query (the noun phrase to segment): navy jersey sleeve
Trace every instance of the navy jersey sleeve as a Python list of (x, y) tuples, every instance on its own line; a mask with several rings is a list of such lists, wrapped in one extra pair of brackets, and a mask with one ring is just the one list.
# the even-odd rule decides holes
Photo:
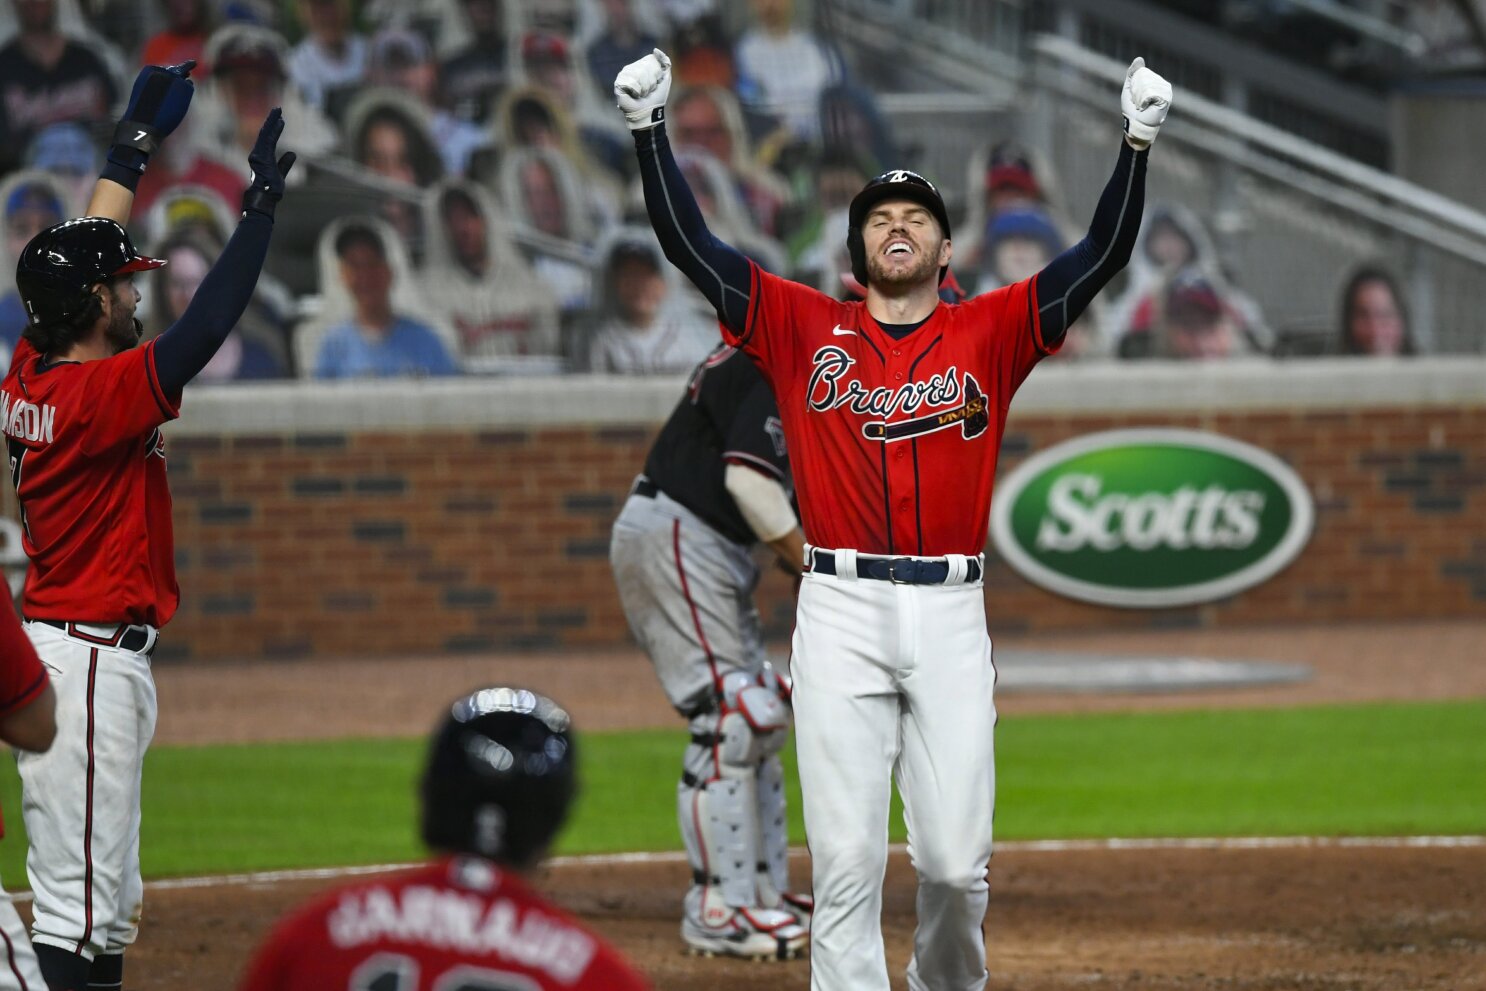
[(210, 361), (241, 317), (250, 301), (265, 260), (273, 228), (273, 221), (257, 211), (244, 214), (230, 240), (198, 288), (184, 312), (155, 342), (155, 361), (161, 385), (167, 395), (178, 396), (182, 388)]
[(744, 255), (712, 235), (671, 151), (664, 123), (634, 134), (647, 212), (667, 259), (685, 274), (711, 304), (725, 325), (740, 337), (746, 333), (752, 283), (752, 265)]
[(1115, 169), (1100, 198), (1087, 235), (1048, 264), (1036, 278), (1038, 325), (1044, 347), (1054, 348), (1100, 290), (1129, 262), (1140, 226), (1144, 207), (1146, 170), (1149, 149), (1137, 152), (1121, 139), (1121, 150)]

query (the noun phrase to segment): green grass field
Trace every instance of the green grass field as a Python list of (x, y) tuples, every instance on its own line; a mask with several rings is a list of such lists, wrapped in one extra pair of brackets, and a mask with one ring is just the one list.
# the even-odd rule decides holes
[[(1003, 721), (998, 730), (998, 837), (1002, 839), (1160, 836), (1486, 834), (1486, 699), (1469, 702), (1138, 714), (1027, 717)], [(146, 763), (142, 860), (146, 876), (194, 875), (277, 868), (415, 860), (414, 791), (422, 740), (363, 740), (248, 746), (159, 747)], [(581, 739), (584, 792), (559, 853), (680, 849), (674, 815), (674, 787), (685, 737), (679, 726), (675, 732), (593, 733)], [(0, 847), (0, 874), (12, 890), (25, 887), (19, 788), (13, 761), (0, 762), (0, 794), (8, 837)], [(792, 837), (802, 843), (797, 786), (791, 798)], [(902, 839), (901, 816), (894, 814), (893, 839)]]

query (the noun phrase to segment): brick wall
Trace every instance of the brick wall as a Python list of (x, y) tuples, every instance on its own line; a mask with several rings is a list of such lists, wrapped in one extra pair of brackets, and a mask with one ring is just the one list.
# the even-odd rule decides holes
[[(183, 603), (162, 644), (163, 656), (203, 660), (251, 656), (358, 655), (621, 644), (628, 638), (606, 559), (608, 530), (653, 435), (654, 426), (592, 426), (172, 436), (168, 441)], [(1112, 415), (1035, 411), (1011, 417), (1003, 448), (1002, 471), (1049, 445), (1092, 431), (1129, 426), (1174, 426), (1215, 431), (1272, 451), (1295, 467), (1317, 500), (1316, 534), (1297, 562), (1272, 580), (1223, 603), (1165, 611), (1126, 611), (1075, 603), (1034, 588), (992, 557), (985, 585), (992, 633), (1113, 628), (1486, 615), (1486, 403), (1458, 407)], [(769, 568), (761, 592), (761, 607), (775, 636), (789, 634), (791, 582)]]

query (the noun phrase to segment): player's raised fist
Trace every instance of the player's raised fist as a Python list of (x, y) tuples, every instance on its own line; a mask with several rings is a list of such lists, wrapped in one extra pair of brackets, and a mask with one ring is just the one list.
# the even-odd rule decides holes
[(617, 104), (625, 116), (628, 127), (633, 131), (649, 129), (664, 120), (664, 107), (670, 90), (672, 77), (670, 58), (657, 47), (653, 53), (625, 66), (617, 75), (614, 86)]
[(1124, 130), (1127, 142), (1137, 150), (1148, 148), (1154, 141), (1168, 113), (1172, 98), (1172, 87), (1166, 79), (1146, 67), (1142, 57), (1137, 57), (1130, 65), (1123, 87), (1121, 102)]

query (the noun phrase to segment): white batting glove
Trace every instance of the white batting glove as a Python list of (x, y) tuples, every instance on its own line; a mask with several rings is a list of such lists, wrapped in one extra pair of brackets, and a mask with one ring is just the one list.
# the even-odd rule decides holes
[(623, 112), (630, 130), (635, 131), (648, 129), (664, 121), (664, 108), (670, 90), (672, 78), (670, 58), (657, 47), (653, 53), (625, 66), (617, 75), (614, 85), (614, 91), (619, 108)]
[(1148, 148), (1154, 141), (1168, 113), (1172, 98), (1172, 87), (1166, 79), (1146, 67), (1143, 57), (1137, 57), (1130, 65), (1122, 91), (1121, 104), (1126, 140), (1133, 148), (1140, 150)]

